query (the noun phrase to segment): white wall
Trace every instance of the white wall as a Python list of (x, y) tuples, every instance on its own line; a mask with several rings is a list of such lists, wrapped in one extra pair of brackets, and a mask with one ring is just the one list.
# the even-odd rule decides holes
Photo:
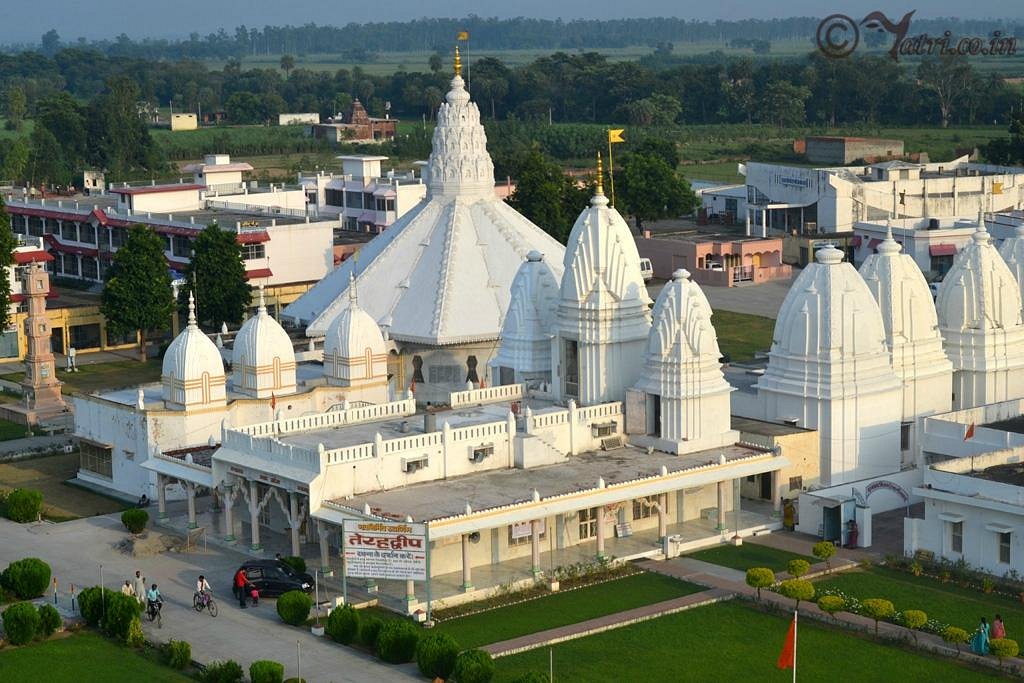
[[(266, 284), (272, 285), (299, 282), (320, 281), (333, 267), (333, 231), (336, 221), (316, 221), (316, 222), (279, 225), (267, 228), (271, 238), (265, 245), (266, 265), (272, 269), (273, 276), (267, 279)], [(247, 268), (261, 267), (254, 259), (246, 262)]]

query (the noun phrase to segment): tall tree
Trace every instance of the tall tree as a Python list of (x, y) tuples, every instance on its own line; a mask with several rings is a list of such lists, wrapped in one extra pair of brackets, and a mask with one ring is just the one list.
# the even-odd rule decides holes
[(41, 53), (49, 57), (53, 57), (60, 48), (60, 37), (58, 33), (55, 29), (50, 29), (41, 37)]
[(38, 126), (33, 129), (30, 138), (31, 150), (28, 161), (28, 176), (32, 184), (44, 187), (52, 184), (61, 185), (69, 184), (70, 178), (70, 172), (66, 163), (61, 146), (53, 134), (46, 127)]
[(107, 327), (115, 336), (136, 330), (141, 340), (140, 359), (143, 363), (147, 359), (146, 342), (147, 332), (167, 329), (175, 310), (170, 274), (165, 259), (163, 241), (156, 233), (141, 225), (130, 227), (127, 241), (118, 249), (106, 274), (100, 309), (107, 321)]
[(289, 54), (281, 55), (280, 62), (280, 68), (288, 75), (295, 67), (295, 57)]
[[(203, 230), (194, 242), (194, 254), (186, 271), (186, 278), (196, 293), (197, 315), (199, 324), (213, 330), (224, 323), (241, 324), (252, 297), (251, 289), (246, 279), (241, 247), (238, 243), (234, 232), (221, 229), (216, 223), (212, 223)], [(182, 290), (180, 297), (181, 306), (187, 302), (187, 292)]]
[(634, 217), (637, 228), (641, 229), (645, 221), (679, 217), (692, 212), (696, 206), (696, 198), (687, 181), (673, 170), (663, 159), (657, 156), (641, 154), (633, 154), (626, 158), (621, 171), (617, 176), (617, 198), (626, 212)]
[(521, 162), (516, 172), (516, 190), (509, 199), (509, 204), (561, 243), (566, 243), (576, 216), (586, 207), (588, 190), (578, 187), (575, 180), (565, 175), (559, 165), (549, 160), (537, 149), (532, 149)]
[(3, 105), (3, 112), (6, 118), (5, 125), (7, 129), (16, 131), (20, 130), (27, 111), (27, 103), (25, 93), (21, 86), (13, 85), (8, 87), (5, 93)]
[(0, 279), (0, 329), (6, 328), (10, 322), (9, 315), (11, 292), (11, 278), (7, 276), (8, 270), (14, 267), (14, 259), (13, 252), (16, 246), (17, 242), (11, 229), (10, 219), (5, 209), (3, 201), (0, 197), (0, 270), (4, 275)]
[(934, 94), (939, 110), (941, 124), (943, 128), (948, 127), (955, 106), (965, 95), (972, 80), (975, 76), (973, 70), (965, 59), (954, 57), (945, 57), (939, 60), (929, 59), (921, 62), (917, 70), (917, 78), (922, 88)]

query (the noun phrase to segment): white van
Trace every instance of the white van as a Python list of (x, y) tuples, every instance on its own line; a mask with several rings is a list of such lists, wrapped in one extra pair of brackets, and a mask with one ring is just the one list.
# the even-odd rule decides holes
[(640, 266), (642, 277), (645, 282), (651, 280), (653, 277), (653, 269), (652, 264), (649, 258), (640, 258)]

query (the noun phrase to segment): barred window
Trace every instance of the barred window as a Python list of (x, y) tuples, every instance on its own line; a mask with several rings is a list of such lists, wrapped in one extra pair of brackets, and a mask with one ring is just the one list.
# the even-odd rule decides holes
[(633, 511), (632, 520), (647, 519), (657, 515), (657, 511), (655, 507), (658, 497), (653, 495), (633, 500)]
[(80, 449), (80, 469), (102, 476), (108, 479), (112, 479), (112, 451), (110, 447), (107, 447), (85, 441), (81, 441), (79, 445)]
[(581, 509), (578, 514), (579, 524), (579, 539), (583, 540), (596, 537), (597, 532), (598, 508), (590, 508), (588, 509)]

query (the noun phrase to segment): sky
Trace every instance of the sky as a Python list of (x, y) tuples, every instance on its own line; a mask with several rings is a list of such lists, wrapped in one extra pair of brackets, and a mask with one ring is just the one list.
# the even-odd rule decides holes
[(148, 37), (177, 38), (194, 31), (204, 35), (223, 27), (230, 32), (236, 25), (258, 26), (314, 23), (326, 25), (342, 25), (352, 22), (407, 20), (422, 17), (463, 17), (473, 13), (483, 17), (594, 18), (650, 17), (667, 16), (704, 20), (809, 16), (822, 16), (836, 12), (858, 17), (877, 9), (895, 17), (915, 8), (919, 17), (956, 16), (962, 18), (1024, 18), (1024, 4), (1017, 0), (978, 0), (967, 4), (960, 0), (919, 0), (915, 3), (890, 3), (877, 0), (721, 0), (712, 3), (689, 0), (566, 0), (555, 2), (548, 0), (436, 0), (428, 4), (420, 0), (390, 0), (386, 3), (346, 0), (47, 0), (43, 4), (6, 0), (0, 14), (0, 43), (37, 43), (41, 35), (53, 27), (65, 41), (72, 42), (81, 35), (90, 39), (111, 38), (123, 32), (133, 38)]

